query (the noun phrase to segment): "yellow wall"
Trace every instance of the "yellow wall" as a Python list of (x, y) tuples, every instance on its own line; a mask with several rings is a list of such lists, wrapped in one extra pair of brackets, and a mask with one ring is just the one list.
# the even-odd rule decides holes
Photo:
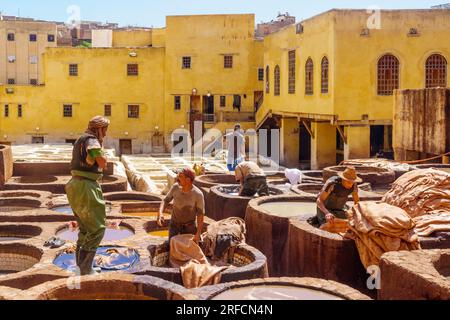
[(144, 47), (152, 45), (152, 29), (130, 29), (128, 30), (113, 30), (113, 40), (112, 47)]
[[(42, 22), (16, 21), (0, 21), (0, 83), (7, 84), (7, 79), (15, 79), (16, 84), (28, 85), (31, 79), (37, 79), (39, 83), (42, 78), (42, 70), (39, 68), (40, 64), (39, 60), (46, 47), (55, 47), (57, 44), (57, 37), (56, 24), (52, 23)], [(15, 33), (15, 41), (7, 41), (7, 33)], [(30, 42), (29, 37), (30, 34), (37, 34), (37, 42)], [(17, 60), (13, 63), (8, 63), (8, 56), (15, 56)], [(48, 42), (48, 35), (51, 34), (55, 36), (55, 42)], [(36, 56), (38, 60), (36, 64), (29, 62), (32, 56)]]

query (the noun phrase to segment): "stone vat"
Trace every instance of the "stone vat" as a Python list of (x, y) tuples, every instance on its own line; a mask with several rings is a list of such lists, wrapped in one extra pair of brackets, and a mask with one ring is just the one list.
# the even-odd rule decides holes
[[(395, 174), (393, 170), (386, 169), (366, 166), (354, 166), (357, 172), (357, 175), (365, 182), (369, 183), (373, 186), (385, 185), (389, 185), (395, 181)], [(335, 166), (323, 169), (323, 182), (326, 182), (330, 177), (337, 176), (339, 172), (343, 172), (348, 166)]]

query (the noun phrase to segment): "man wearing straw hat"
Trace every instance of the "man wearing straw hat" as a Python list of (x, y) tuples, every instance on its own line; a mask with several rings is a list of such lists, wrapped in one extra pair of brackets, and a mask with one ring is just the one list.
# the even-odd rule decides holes
[(106, 207), (101, 187), (99, 181), (103, 175), (103, 171), (107, 165), (107, 160), (103, 152), (102, 146), (110, 121), (104, 117), (96, 116), (90, 120), (87, 130), (74, 144), (71, 166), (71, 170), (72, 178), (65, 187), (66, 193), (79, 227), (79, 231), (76, 252), (76, 263), (79, 269), (81, 275), (96, 274), (92, 267), (96, 251), (102, 240), (105, 232), (106, 216)]
[[(346, 204), (351, 193), (355, 204), (359, 203), (358, 187), (357, 184), (363, 181), (357, 176), (355, 167), (347, 167), (344, 172), (339, 172), (338, 176), (332, 177), (326, 182), (317, 200), (317, 213), (316, 218), (318, 221), (319, 227), (328, 222), (333, 223), (335, 218), (343, 219), (347, 219), (345, 212), (351, 208)], [(318, 223), (315, 220), (313, 224)]]

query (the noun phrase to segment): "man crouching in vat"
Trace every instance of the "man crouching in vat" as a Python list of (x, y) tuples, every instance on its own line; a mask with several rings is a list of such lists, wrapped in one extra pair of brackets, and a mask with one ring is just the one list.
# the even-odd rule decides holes
[(237, 182), (241, 184), (239, 195), (246, 197), (253, 197), (257, 192), (259, 196), (269, 196), (269, 190), (266, 176), (263, 170), (254, 162), (248, 161), (244, 161), (237, 165), (235, 169), (235, 177)]
[(345, 212), (350, 209), (347, 203), (349, 195), (352, 194), (353, 198), (355, 204), (359, 203), (359, 196), (357, 183), (361, 183), (362, 179), (358, 178), (354, 167), (349, 167), (343, 172), (338, 173), (338, 176), (332, 177), (327, 181), (319, 195), (317, 202), (317, 215), (309, 220), (310, 224), (320, 227), (326, 223), (333, 223), (336, 218), (343, 219), (347, 219)]
[(200, 189), (193, 185), (195, 178), (195, 173), (191, 168), (186, 168), (178, 173), (178, 183), (175, 183), (170, 190), (161, 204), (157, 219), (157, 223), (161, 228), (164, 222), (164, 218), (163, 214), (168, 204), (173, 200), (173, 210), (169, 227), (169, 241), (175, 236), (182, 234), (192, 234), (196, 243), (200, 242), (203, 228), (204, 218), (204, 196)]

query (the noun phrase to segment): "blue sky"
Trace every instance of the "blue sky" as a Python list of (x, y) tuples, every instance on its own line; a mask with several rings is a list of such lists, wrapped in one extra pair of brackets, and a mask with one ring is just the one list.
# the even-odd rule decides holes
[(222, 1), (208, 0), (83, 0), (0, 0), (0, 11), (7, 15), (17, 15), (20, 9), (20, 16), (46, 20), (67, 21), (69, 16), (66, 9), (71, 5), (77, 5), (81, 11), (81, 19), (86, 20), (117, 22), (123, 25), (152, 26), (160, 27), (165, 25), (165, 15), (230, 13), (256, 13), (256, 22), (272, 20), (279, 11), (284, 12), (288, 11), (292, 15), (296, 16), (298, 20), (305, 19), (332, 8), (366, 8), (375, 5), (383, 9), (412, 8), (429, 8), (433, 5), (445, 3), (450, 0), (360, 0), (339, 0), (335, 1), (325, 0), (230, 0)]

